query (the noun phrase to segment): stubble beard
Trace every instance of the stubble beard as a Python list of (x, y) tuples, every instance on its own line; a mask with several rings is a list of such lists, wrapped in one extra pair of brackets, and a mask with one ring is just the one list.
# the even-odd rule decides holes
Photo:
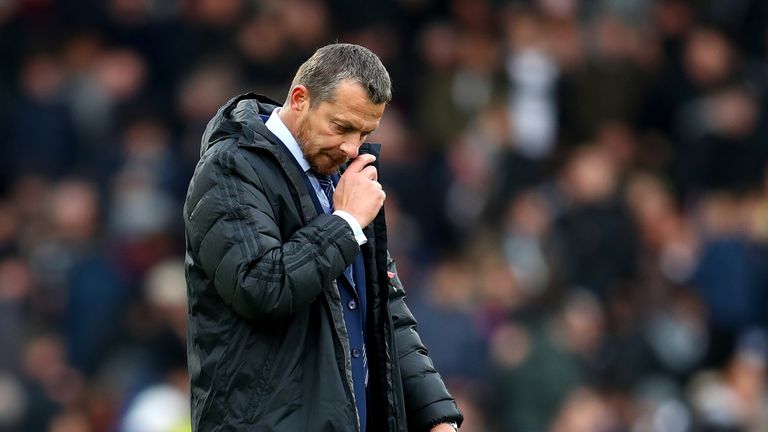
[(318, 145), (313, 145), (312, 140), (312, 129), (307, 119), (299, 123), (296, 140), (310, 166), (312, 171), (321, 175), (325, 175), (329, 176), (337, 173), (340, 166), (348, 160), (345, 155), (339, 149), (338, 154), (332, 154), (329, 152), (323, 152)]

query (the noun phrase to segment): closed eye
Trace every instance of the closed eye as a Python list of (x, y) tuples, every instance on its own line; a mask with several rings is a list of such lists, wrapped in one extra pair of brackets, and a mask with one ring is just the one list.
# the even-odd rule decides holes
[(332, 124), (335, 132), (342, 134), (346, 134), (354, 132), (360, 131), (360, 135), (363, 140), (369, 136), (374, 130), (361, 130), (352, 125), (347, 123), (337, 122), (333, 122)]
[(354, 130), (354, 128), (349, 125), (345, 125), (337, 123), (334, 123), (333, 125), (336, 132), (343, 134), (347, 133)]

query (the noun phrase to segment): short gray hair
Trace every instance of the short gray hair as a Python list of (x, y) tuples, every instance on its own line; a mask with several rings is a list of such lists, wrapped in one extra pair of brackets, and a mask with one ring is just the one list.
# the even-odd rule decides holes
[(391, 99), (391, 83), (389, 75), (379, 58), (368, 49), (359, 45), (343, 43), (335, 43), (320, 48), (305, 62), (300, 66), (292, 82), (291, 90), (297, 85), (304, 85), (308, 90), (313, 106), (325, 101), (332, 102), (335, 89), (341, 81), (352, 80), (359, 83), (366, 90), (370, 100), (375, 104), (388, 103)]

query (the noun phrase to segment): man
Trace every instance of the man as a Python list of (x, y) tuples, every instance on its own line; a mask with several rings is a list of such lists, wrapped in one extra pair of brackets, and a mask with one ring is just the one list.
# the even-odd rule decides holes
[(404, 292), (386, 248), (387, 237), (382, 208), (385, 195), (377, 181), (376, 146), (362, 143), (378, 125), (391, 94), (389, 75), (377, 57), (366, 48), (348, 44), (333, 44), (320, 49), (300, 67), (282, 107), (265, 97), (247, 93), (230, 100), (210, 122), (202, 140), (201, 157), (191, 182), (184, 209), (187, 248), (186, 265), (189, 300), (189, 329), (188, 352), (192, 392), (193, 431), (454, 431), (463, 418), (434, 368), (416, 331), (416, 322), (404, 302)]

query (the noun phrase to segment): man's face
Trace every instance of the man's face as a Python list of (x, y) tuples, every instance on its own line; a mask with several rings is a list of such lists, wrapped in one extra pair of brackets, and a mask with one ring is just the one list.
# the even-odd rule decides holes
[(370, 133), (377, 128), (385, 108), (385, 103), (375, 104), (371, 102), (366, 92), (359, 83), (345, 80), (336, 87), (332, 101), (321, 102), (314, 107), (309, 107), (299, 118), (296, 137), (305, 157), (314, 171), (323, 175), (330, 175), (336, 172), (343, 163), (350, 159), (357, 157), (359, 148)]

